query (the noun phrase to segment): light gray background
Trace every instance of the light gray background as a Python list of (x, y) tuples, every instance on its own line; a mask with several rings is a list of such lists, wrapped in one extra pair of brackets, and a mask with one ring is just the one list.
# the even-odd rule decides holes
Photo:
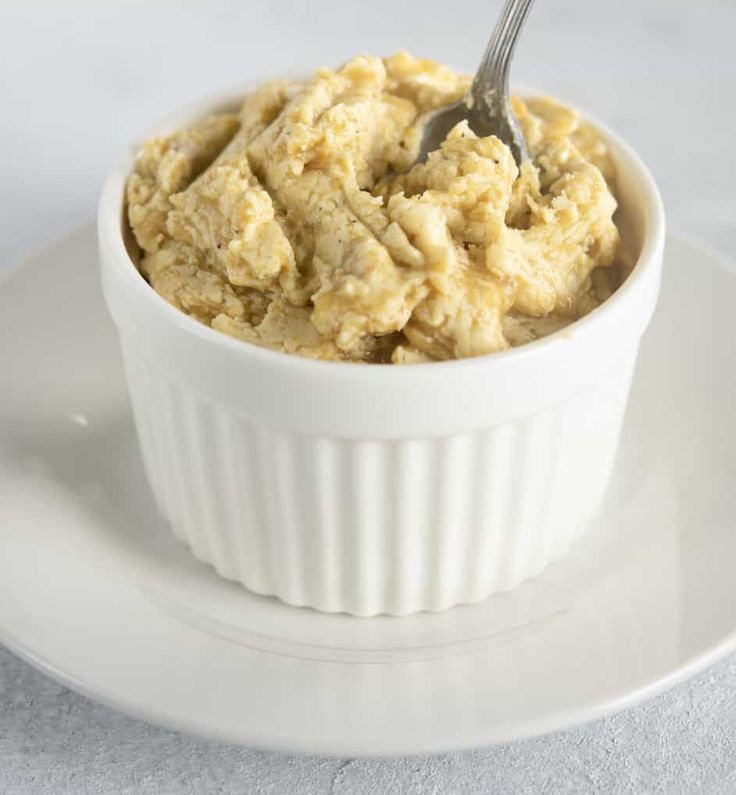
[[(8, 267), (34, 249), (93, 217), (98, 189), (113, 156), (152, 119), (192, 97), (244, 80), (340, 62), (357, 51), (387, 53), (403, 47), (472, 70), (499, 6), (498, 0), (363, 0), (158, 2), (0, 1), (0, 269)], [(0, 793), (173, 792), (652, 792), (736, 792), (736, 656), (727, 659), (690, 682), (636, 709), (573, 731), (495, 749), (420, 759), (357, 761), (290, 757), (223, 746), (160, 730), (98, 706), (52, 682), (0, 648)], [(736, 256), (736, 1), (726, 0), (538, 0), (515, 63), (515, 79), (578, 103), (624, 135), (650, 164), (662, 189), (671, 226), (688, 229), (727, 253)]]

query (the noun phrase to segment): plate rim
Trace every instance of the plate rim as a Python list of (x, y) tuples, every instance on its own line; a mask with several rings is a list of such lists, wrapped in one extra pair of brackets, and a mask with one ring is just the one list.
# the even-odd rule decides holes
[[(436, 744), (408, 741), (403, 748), (381, 746), (380, 741), (375, 745), (379, 750), (363, 751), (341, 738), (333, 738), (334, 747), (328, 749), (300, 738), (266, 737), (245, 728), (236, 736), (214, 726), (195, 725), (195, 720), (182, 718), (177, 720), (163, 710), (133, 706), (123, 700), (87, 684), (72, 673), (64, 671), (39, 654), (23, 646), (0, 626), (0, 644), (38, 671), (65, 687), (95, 702), (130, 717), (167, 730), (262, 751), (337, 758), (392, 758), (476, 750), (541, 737), (587, 724), (636, 706), (668, 690), (710, 667), (736, 648), (736, 629), (701, 654), (693, 656), (668, 674), (605, 702), (567, 711), (540, 721), (536, 726), (531, 723), (503, 732), (503, 736), (492, 730), (484, 737), (476, 735), (473, 740), (460, 735), (438, 748)], [(256, 654), (272, 654), (277, 653), (252, 649)]]

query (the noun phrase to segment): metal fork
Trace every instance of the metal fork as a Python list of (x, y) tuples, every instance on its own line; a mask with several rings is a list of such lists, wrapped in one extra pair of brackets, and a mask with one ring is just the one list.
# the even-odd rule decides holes
[(486, 49), (468, 94), (459, 101), (435, 113), (426, 124), (420, 152), (416, 162), (424, 162), (430, 152), (438, 149), (450, 130), (460, 121), (467, 119), (471, 130), (479, 136), (495, 135), (510, 147), (517, 164), (529, 158), (523, 137), (508, 102), (508, 81), (510, 64), (518, 37), (534, 0), (507, 0)]

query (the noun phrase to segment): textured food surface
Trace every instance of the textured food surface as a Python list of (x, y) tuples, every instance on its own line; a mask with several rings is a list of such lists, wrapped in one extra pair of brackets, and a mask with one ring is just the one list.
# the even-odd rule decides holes
[(605, 300), (616, 287), (619, 234), (614, 222), (613, 165), (603, 139), (573, 111), (548, 97), (512, 101), (532, 158), (518, 168), (508, 147), (494, 136), (479, 138), (461, 121), (424, 164), (414, 164), (427, 114), (462, 97), (470, 80), (435, 62), (400, 53), (387, 58), (359, 56), (336, 71), (321, 69), (306, 83), (274, 81), (257, 88), (235, 112), (212, 115), (187, 128), (143, 143), (127, 186), (128, 219), (141, 251), (140, 270), (160, 296), (199, 321), (233, 337), (278, 350), (322, 359), (402, 363), (459, 358), (495, 352), (536, 339), (569, 324)]

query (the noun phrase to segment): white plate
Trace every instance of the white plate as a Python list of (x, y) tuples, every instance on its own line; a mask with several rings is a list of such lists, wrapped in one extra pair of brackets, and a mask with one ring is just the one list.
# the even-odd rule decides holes
[(680, 239), (669, 239), (661, 303), (643, 348), (615, 480), (602, 516), (569, 558), (516, 590), (471, 607), (404, 618), (359, 619), (294, 608), (250, 594), (193, 560), (161, 525), (142, 475), (115, 337), (99, 294), (94, 230), (87, 228), (41, 253), (2, 284), (0, 298), (0, 639), (19, 655), (61, 682), (115, 708), (167, 727), (263, 748), (346, 755), (403, 754), (480, 746), (547, 732), (591, 719), (632, 704), (696, 672), (736, 645), (736, 488), (736, 369), (733, 348), (734, 271), (703, 249)]

